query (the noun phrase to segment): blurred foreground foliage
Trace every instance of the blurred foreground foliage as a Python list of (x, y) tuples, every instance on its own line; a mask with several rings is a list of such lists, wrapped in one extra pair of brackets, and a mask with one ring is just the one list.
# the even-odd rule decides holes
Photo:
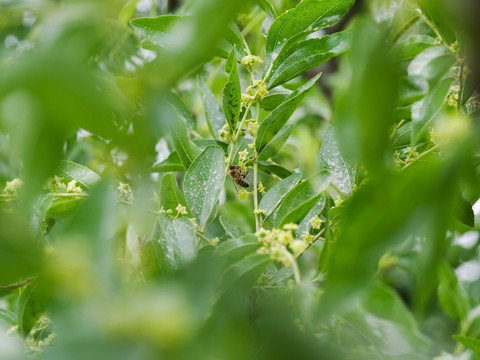
[(419, 0), (188, 1), (108, 0), (102, 1), (0, 0), (0, 189), (0, 359), (321, 359), (474, 359), (480, 355), (480, 286), (479, 223), (480, 206), (479, 108), (480, 62), (478, 6), (475, 1)]

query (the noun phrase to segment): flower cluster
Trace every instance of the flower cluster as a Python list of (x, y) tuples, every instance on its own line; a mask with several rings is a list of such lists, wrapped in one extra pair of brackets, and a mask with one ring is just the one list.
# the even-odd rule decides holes
[(125, 183), (119, 182), (119, 186), (117, 187), (118, 193), (118, 198), (122, 200), (128, 201), (132, 201), (134, 197), (131, 189), (129, 184), (127, 183)]
[(23, 185), (23, 181), (22, 180), (18, 178), (14, 178), (13, 180), (9, 181), (8, 180), (5, 187), (3, 190), (5, 193), (10, 194), (15, 194), (17, 190), (18, 189)]
[(265, 84), (262, 80), (255, 80), (252, 85), (247, 88), (245, 93), (241, 93), (241, 108), (245, 108), (249, 102), (260, 101), (269, 93)]
[(66, 184), (64, 177), (54, 176), (53, 178), (49, 178), (44, 188), (51, 191), (55, 193), (62, 192), (78, 194), (84, 193), (84, 190), (78, 185), (76, 180), (73, 179)]
[(257, 56), (252, 55), (248, 55), (244, 57), (243, 57), (241, 61), (241, 65), (246, 68), (249, 72), (252, 72), (253, 70), (254, 65), (258, 62), (259, 63), (263, 63), (263, 61)]
[(308, 242), (302, 239), (297, 239), (292, 232), (297, 229), (297, 225), (293, 224), (287, 224), (281, 229), (276, 229), (268, 230), (261, 228), (256, 234), (258, 241), (263, 245), (257, 252), (262, 253), (269, 254), (273, 260), (280, 261), (283, 265), (288, 267), (293, 266), (295, 259), (301, 255), (310, 245)]
[(230, 131), (230, 128), (228, 124), (226, 124), (218, 131), (219, 135), (219, 139), (222, 141), (224, 141), (228, 142), (232, 139), (232, 135)]

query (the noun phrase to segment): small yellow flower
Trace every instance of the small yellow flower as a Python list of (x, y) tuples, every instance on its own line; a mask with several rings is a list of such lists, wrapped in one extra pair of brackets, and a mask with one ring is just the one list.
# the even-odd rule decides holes
[(265, 190), (264, 185), (260, 182), (258, 185), (258, 191), (263, 195), (265, 195)]
[(218, 237), (216, 237), (214, 238), (209, 241), (210, 245), (215, 246), (217, 246), (219, 242), (220, 241)]
[(239, 191), (238, 196), (239, 194), (239, 199), (242, 200), (246, 200), (250, 194), (251, 193), (247, 191), (243, 188)]
[(285, 224), (282, 228), (285, 230), (296, 230), (298, 229), (298, 225), (297, 225), (293, 223), (289, 223)]
[(83, 189), (81, 187), (77, 186), (77, 181), (75, 180), (71, 180), (67, 185), (67, 193), (82, 193), (83, 191)]
[(254, 213), (257, 215), (265, 213), (266, 211), (262, 209), (257, 209), (253, 211), (255, 212)]
[(156, 204), (161, 205), (161, 199), (157, 192), (154, 191), (153, 194), (153, 200)]
[(248, 133), (254, 137), (258, 134), (257, 133), (259, 126), (257, 122), (251, 122), (248, 124), (247, 131)]
[(226, 124), (218, 131), (219, 135), (219, 139), (223, 141), (230, 141), (232, 137), (230, 132), (230, 128), (228, 124)]
[(13, 180), (9, 181), (7, 181), (6, 185), (3, 191), (8, 194), (14, 194), (18, 188), (19, 188), (23, 185), (23, 181), (22, 180), (18, 178), (14, 178)]
[(338, 195), (334, 202), (335, 204), (335, 206), (339, 206), (343, 203), (343, 199), (339, 196)]
[(239, 152), (239, 161), (243, 163), (248, 159), (249, 154), (247, 149), (246, 149), (243, 151)]
[(307, 233), (302, 235), (303, 241), (304, 239), (307, 243), (312, 244), (314, 237), (314, 236), (309, 233)]
[(255, 147), (255, 143), (251, 143), (247, 145), (249, 148), (253, 150)]
[(185, 207), (179, 203), (176, 208), (178, 214), (186, 215), (187, 213), (186, 207)]
[(311, 219), (310, 222), (310, 223), (314, 229), (320, 229), (321, 225), (324, 221), (325, 220), (320, 219), (317, 214), (316, 216)]

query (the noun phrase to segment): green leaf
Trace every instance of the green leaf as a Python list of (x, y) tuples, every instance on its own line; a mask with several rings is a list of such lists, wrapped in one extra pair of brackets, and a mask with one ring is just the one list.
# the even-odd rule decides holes
[(272, 111), (282, 103), (282, 102), (293, 92), (282, 87), (279, 88), (273, 89), (263, 98), (263, 99), (260, 104), (261, 108), (268, 111)]
[(298, 42), (289, 47), (285, 46), (273, 62), (271, 73), (267, 81), (268, 89), (273, 88), (286, 82), (308, 71), (338, 55), (342, 54), (350, 48), (352, 34), (351, 30), (341, 32), (324, 36), (319, 39), (310, 39)]
[(406, 40), (395, 44), (392, 48), (392, 52), (395, 59), (401, 61), (411, 60), (420, 53), (431, 46), (435, 45), (435, 40), (433, 37), (426, 35), (414, 35)]
[(18, 312), (18, 320), (19, 330), (22, 335), (26, 337), (40, 317), (44, 312), (46, 308), (45, 301), (45, 294), (40, 282), (37, 279), (24, 288), (19, 299)]
[(83, 203), (85, 199), (83, 198), (58, 198), (53, 200), (46, 214), (48, 217), (52, 217), (57, 218), (68, 214), (79, 207)]
[(266, 160), (270, 158), (275, 155), (277, 155), (279, 151), (285, 143), (290, 135), (292, 130), (292, 126), (288, 125), (284, 126), (277, 136), (265, 147), (259, 157), (260, 160)]
[(474, 351), (477, 355), (478, 356), (480, 356), (480, 340), (475, 338), (459, 335), (453, 335), (453, 338), (468, 348)]
[(472, 205), (468, 200), (462, 197), (461, 197), (458, 202), (456, 208), (456, 214), (455, 214), (458, 220), (459, 220), (464, 224), (471, 227), (474, 227), (475, 223), (475, 215), (473, 210)]
[(270, 142), (286, 123), (305, 96), (308, 90), (314, 85), (321, 75), (319, 74), (311, 79), (305, 84), (296, 90), (279, 106), (268, 115), (259, 126), (255, 143), (256, 148), (259, 154)]
[(228, 79), (225, 85), (223, 93), (223, 110), (231, 130), (234, 131), (239, 117), (241, 100), (241, 88), (239, 76), (237, 68), (236, 47), (234, 47), (226, 60), (225, 71), (228, 75)]
[(200, 154), (200, 150), (188, 137), (187, 128), (184, 122), (178, 119), (178, 120), (173, 122), (171, 126), (171, 134), (173, 143), (182, 164), (185, 169), (188, 169), (196, 157)]
[(164, 175), (162, 179), (161, 190), (160, 199), (161, 197), (161, 204), (166, 211), (170, 209), (175, 211), (176, 207), (180, 204), (186, 206), (185, 198), (181, 190), (179, 189), (175, 175), (170, 173)]
[(236, 238), (223, 242), (215, 251), (215, 256), (221, 259), (227, 267), (254, 253), (261, 245), (257, 240), (256, 236), (252, 235), (247, 235), (240, 238)]
[(195, 229), (190, 220), (183, 218), (172, 220), (166, 214), (161, 214), (159, 218), (160, 224), (163, 231), (163, 237), (161, 240), (167, 260), (175, 267), (181, 266), (189, 262), (194, 259), (197, 253), (197, 242), (195, 234)]
[(462, 287), (459, 284), (455, 273), (448, 263), (443, 262), (439, 268), (439, 276), (438, 297), (443, 309), (448, 315), (454, 319), (459, 320), (465, 319), (470, 308), (468, 295)]
[(10, 214), (3, 211), (0, 214), (0, 227), (2, 230), (0, 234), (0, 286), (6, 286), (32, 276), (41, 270), (44, 256), (44, 250), (39, 246), (40, 242), (32, 236), (28, 230), (29, 228), (28, 224), (19, 217), (18, 214)]
[(131, 20), (130, 23), (132, 27), (143, 32), (148, 38), (153, 37), (159, 33), (168, 33), (172, 26), (181, 20), (186, 18), (184, 16), (172, 15), (163, 15), (158, 17), (136, 18)]
[(354, 3), (354, 0), (304, 0), (298, 4), (295, 8), (279, 16), (273, 23), (268, 32), (266, 43), (266, 47), (267, 53), (271, 53), (275, 50), (281, 48), (289, 39), (302, 37), (319, 30), (333, 25), (341, 19)]
[(153, 279), (158, 277), (162, 272), (162, 264), (159, 260), (156, 247), (160, 247), (157, 241), (153, 240), (147, 240), (143, 245), (141, 249), (140, 256), (140, 268), (145, 278), (149, 279)]
[(327, 189), (329, 182), (329, 177), (326, 173), (322, 173), (318, 178), (306, 180), (298, 184), (286, 194), (277, 211), (274, 222), (274, 227), (281, 227), (288, 222), (297, 223), (303, 219), (307, 214), (308, 212), (322, 196), (322, 192)]
[(258, 163), (258, 170), (266, 174), (278, 177), (278, 178), (283, 179), (291, 175), (293, 172), (279, 165), (264, 161), (260, 160)]
[(18, 323), (17, 315), (14, 313), (2, 308), (0, 308), (0, 321), (7, 325), (9, 327), (16, 326)]
[(227, 218), (223, 216), (220, 216), (219, 220), (227, 235), (234, 239), (238, 239), (244, 235), (244, 233), (234, 222)]
[(216, 99), (214, 95), (206, 83), (204, 79), (199, 77), (198, 82), (203, 92), (204, 96), (204, 107), (205, 115), (209, 129), (214, 139), (217, 139), (219, 135), (219, 130), (221, 130), (226, 123), (225, 117), (220, 108), (219, 104)]
[(219, 146), (208, 146), (195, 160), (187, 171), (185, 176), (184, 185), (184, 192), (187, 204), (190, 210), (197, 220), (198, 225), (203, 227), (214, 208), (223, 189), (225, 178), (225, 172), (224, 151)]
[(185, 169), (180, 160), (180, 158), (177, 152), (175, 151), (174, 151), (169, 154), (168, 158), (152, 166), (151, 173), (170, 172), (176, 172), (185, 171)]
[(242, 58), (247, 55), (245, 51), (242, 37), (241, 33), (236, 24), (229, 24), (222, 36), (219, 40), (217, 44), (217, 49), (218, 55), (227, 59), (234, 47), (236, 50), (236, 56)]
[(432, 88), (443, 76), (449, 72), (450, 68), (454, 65), (456, 58), (454, 54), (447, 48), (443, 46), (434, 46), (426, 49), (415, 57), (408, 66), (408, 76), (417, 76), (426, 78)]
[(84, 187), (88, 189), (98, 182), (101, 178), (97, 173), (82, 165), (71, 161), (62, 160), (60, 163), (60, 170), (61, 174), (65, 176), (67, 182), (71, 180), (75, 180)]
[(235, 263), (227, 269), (223, 277), (221, 288), (222, 293), (230, 289), (249, 288), (255, 283), (271, 262), (270, 255), (264, 254), (257, 254), (255, 253)]
[(332, 125), (327, 130), (324, 137), (321, 148), (320, 153), (322, 163), (325, 169), (329, 171), (331, 175), (331, 183), (340, 191), (346, 195), (351, 194), (355, 184), (355, 166), (350, 162), (346, 160), (342, 154), (336, 127)]
[(48, 193), (40, 196), (38, 200), (34, 205), (34, 209), (32, 217), (32, 221), (33, 227), (36, 232), (40, 232), (42, 230), (42, 226), (48, 210), (52, 204), (54, 200), (54, 194)]
[[(386, 172), (394, 169), (390, 143), (391, 126), (394, 118), (393, 110), (396, 104), (398, 83), (397, 76), (399, 72), (391, 55), (390, 49), (387, 45), (389, 35), (382, 26), (371, 20), (359, 19), (352, 42), (352, 47), (341, 70), (344, 74), (347, 91), (338, 97), (335, 116), (337, 129), (341, 143), (344, 156), (357, 161), (363, 165), (370, 174), (381, 176)], [(345, 188), (350, 187), (345, 182)]]
[(412, 108), (412, 139), (414, 144), (417, 143), (422, 136), (427, 130), (429, 126), (440, 112), (444, 105), (448, 94), (454, 79), (450, 77), (448, 77), (439, 81), (438, 83), (425, 98), (414, 104)]
[(256, 0), (256, 2), (261, 9), (266, 13), (266, 16), (262, 23), (261, 29), (262, 33), (266, 36), (268, 32), (268, 28), (269, 29), (276, 18), (276, 12), (274, 8), (270, 2), (266, 0)]
[(302, 178), (302, 174), (294, 173), (277, 184), (267, 191), (260, 201), (259, 208), (265, 210), (264, 215), (268, 218), (276, 209), (282, 201), (287, 194), (299, 183)]
[(298, 224), (298, 229), (296, 230), (297, 236), (301, 236), (301, 235), (309, 233), (310, 229), (311, 229), (312, 225), (310, 222), (311, 219), (316, 216), (320, 214), (325, 206), (326, 202), (326, 198), (325, 194), (322, 194), (304, 217), (302, 221)]
[(165, 92), (162, 99), (167, 103), (173, 108), (174, 112), (177, 116), (179, 118), (186, 124), (188, 128), (193, 128), (195, 124), (194, 125), (194, 120), (192, 116), (190, 111), (182, 99), (179, 95), (173, 92)]

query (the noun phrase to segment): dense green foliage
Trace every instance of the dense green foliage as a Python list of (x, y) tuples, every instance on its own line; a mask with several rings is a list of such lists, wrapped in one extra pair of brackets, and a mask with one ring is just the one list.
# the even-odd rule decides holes
[(146, 0), (0, 0), (0, 241), (0, 359), (304, 359), (474, 359), (480, 355), (480, 274), (479, 241), (480, 187), (479, 126), (480, 48), (476, 3), (468, 1), (402, 0), (243, 0), (150, 1)]

